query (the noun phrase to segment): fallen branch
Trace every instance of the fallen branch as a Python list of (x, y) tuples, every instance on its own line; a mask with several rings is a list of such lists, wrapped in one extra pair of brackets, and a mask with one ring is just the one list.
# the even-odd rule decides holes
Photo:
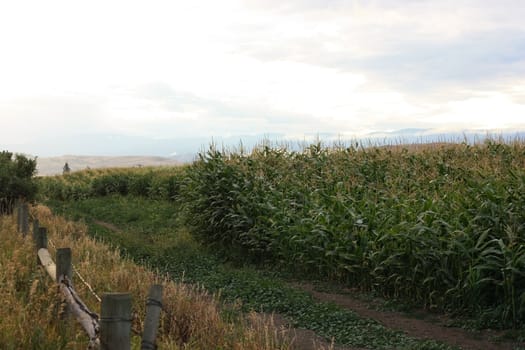
[[(89, 337), (90, 339), (89, 349), (95, 349), (99, 347), (99, 316), (95, 313), (91, 312), (73, 288), (67, 276), (59, 276), (59, 280), (58, 282), (60, 290), (64, 296), (67, 303), (72, 313), (84, 329)], [(40, 262), (44, 267), (50, 277), (57, 283), (57, 278), (56, 274), (57, 268), (49, 252), (46, 248), (40, 248), (38, 251), (38, 255)]]

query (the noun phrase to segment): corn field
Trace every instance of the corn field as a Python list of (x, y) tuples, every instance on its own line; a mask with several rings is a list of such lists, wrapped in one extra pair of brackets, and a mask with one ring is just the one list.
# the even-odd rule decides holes
[(424, 147), (401, 146), (364, 148), (356, 146), (325, 147), (315, 143), (300, 151), (262, 146), (249, 153), (223, 151), (212, 147), (190, 166), (157, 171), (144, 169), (75, 173), (64, 177), (42, 178), (39, 185), (46, 196), (58, 199), (75, 199), (115, 193), (172, 199), (175, 210), (183, 212), (188, 225), (197, 237), (230, 259), (275, 265), (280, 268), (338, 281), (365, 291), (372, 291), (386, 297), (410, 300), (429, 309), (480, 316), (498, 326), (524, 326), (525, 315), (525, 142), (519, 141), (508, 143), (491, 140), (481, 144), (447, 144)]
[(196, 234), (232, 258), (272, 263), (297, 271), (331, 278), (364, 290), (377, 292), (384, 296), (413, 300), (428, 308), (482, 315), (496, 323), (515, 326), (525, 321), (525, 165), (525, 144), (520, 142), (510, 144), (488, 141), (479, 145), (446, 145), (417, 150), (400, 147), (367, 148), (349, 147), (324, 148), (319, 144), (312, 145), (300, 152), (262, 147), (248, 155), (222, 152), (212, 148), (193, 164), (183, 185), (183, 193), (190, 212), (191, 224)]
[(185, 167), (175, 167), (116, 168), (102, 169), (94, 169), (75, 172), (64, 176), (42, 177), (38, 179), (40, 199), (71, 200), (79, 200), (96, 196), (117, 195), (136, 195), (154, 199), (163, 199), (172, 200), (177, 198)]

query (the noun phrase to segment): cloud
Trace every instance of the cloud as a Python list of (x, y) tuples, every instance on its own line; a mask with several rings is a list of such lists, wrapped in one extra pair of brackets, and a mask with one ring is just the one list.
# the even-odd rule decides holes
[[(258, 30), (240, 30), (238, 52), (249, 54), (264, 60), (287, 60), (319, 65), (349, 72), (360, 72), (393, 88), (407, 90), (412, 93), (423, 90), (438, 89), (457, 82), (470, 84), (487, 83), (525, 72), (525, 25), (522, 20), (525, 13), (524, 3), (517, 1), (490, 2), (485, 1), (392, 1), (379, 3), (356, 1), (329, 1), (287, 2), (286, 6), (273, 6), (276, 2), (254, 2), (254, 7), (267, 11), (265, 16), (259, 14)], [(268, 35), (275, 39), (271, 41), (266, 40)]]
[(349, 69), (362, 69), (370, 72), (388, 82), (390, 86), (401, 88), (412, 93), (419, 91), (424, 92), (434, 89), (440, 89), (459, 84), (471, 88), (490, 88), (521, 75), (525, 74), (525, 33), (491, 32), (471, 35), (442, 44), (419, 42), (400, 47), (394, 52), (365, 60), (358, 60), (346, 63)]
[(64, 134), (77, 135), (68, 139), (70, 144), (84, 133), (104, 146), (96, 149), (131, 149), (136, 139), (149, 150), (147, 141), (194, 136), (200, 140), (208, 138), (273, 133), (284, 135), (313, 135), (321, 133), (356, 135), (410, 128), (519, 128), (523, 126), (525, 55), (525, 3), (515, 0), (490, 1), (486, 0), (404, 0), (374, 1), (310, 0), (302, 1), (252, 0), (248, 1), (206, 1), (190, 2), (155, 1), (151, 4), (92, 1), (88, 4), (76, 4), (66, 1), (34, 2), (29, 6), (16, 2), (0, 3), (0, 41), (3, 53), (0, 58), (0, 118), (12, 120), (8, 129), (0, 129), (0, 140), (6, 145), (34, 144), (36, 139), (57, 140)]
[(20, 139), (25, 140), (38, 137), (44, 133), (52, 133), (58, 138), (62, 137), (69, 133), (86, 132), (97, 132), (103, 130), (105, 117), (103, 109), (106, 99), (101, 97), (81, 96), (41, 96), (37, 97), (23, 97), (0, 100), (0, 115), (6, 127), (0, 128), (0, 137), (3, 141)]

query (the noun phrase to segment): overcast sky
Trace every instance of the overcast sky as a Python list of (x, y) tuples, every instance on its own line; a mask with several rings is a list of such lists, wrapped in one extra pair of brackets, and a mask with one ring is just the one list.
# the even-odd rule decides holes
[(525, 0), (428, 0), (340, 1), (335, 0), (165, 1), (18, 1), (0, 1), (0, 148), (40, 155), (137, 153), (133, 140), (200, 139), (271, 134), (300, 139), (313, 134), (334, 134), (351, 138), (362, 135), (408, 128), (431, 129), (435, 131), (480, 130), (525, 130)]

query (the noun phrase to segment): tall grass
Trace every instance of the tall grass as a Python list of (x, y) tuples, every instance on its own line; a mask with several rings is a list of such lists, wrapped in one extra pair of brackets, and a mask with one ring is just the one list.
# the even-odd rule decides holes
[(87, 198), (94, 196), (102, 196), (114, 194), (126, 195), (130, 194), (153, 198), (173, 200), (178, 194), (182, 176), (186, 168), (185, 166), (179, 166), (177, 167), (160, 167), (95, 169), (81, 171), (62, 176), (42, 177), (38, 179), (40, 199), (51, 198), (61, 200), (73, 200)]
[[(86, 227), (52, 215), (46, 207), (38, 206), (33, 209), (33, 215), (39, 218), (41, 225), (48, 227), (50, 237), (57, 247), (72, 247), (73, 262), (78, 270), (97, 292), (131, 292), (133, 300), (133, 316), (132, 328), (135, 334), (132, 339), (132, 348), (140, 348), (140, 333), (144, 326), (145, 303), (149, 286), (159, 282), (164, 285), (163, 306), (158, 343), (160, 349), (283, 349), (290, 348), (268, 318), (264, 319), (254, 314), (244, 316), (237, 312), (235, 317), (223, 318), (222, 307), (216, 298), (198, 287), (174, 283), (144, 268), (122, 259), (116, 251), (89, 238), (86, 234)], [(13, 217), (0, 217), (0, 296), (2, 303), (0, 310), (0, 348), (5, 349), (67, 349), (86, 348), (88, 339), (74, 322), (66, 323), (59, 321), (62, 307), (57, 289), (42, 269), (36, 265), (36, 254), (29, 238), (22, 238), (16, 231)], [(99, 313), (99, 304), (82, 283), (74, 279), (75, 287), (89, 307)]]

